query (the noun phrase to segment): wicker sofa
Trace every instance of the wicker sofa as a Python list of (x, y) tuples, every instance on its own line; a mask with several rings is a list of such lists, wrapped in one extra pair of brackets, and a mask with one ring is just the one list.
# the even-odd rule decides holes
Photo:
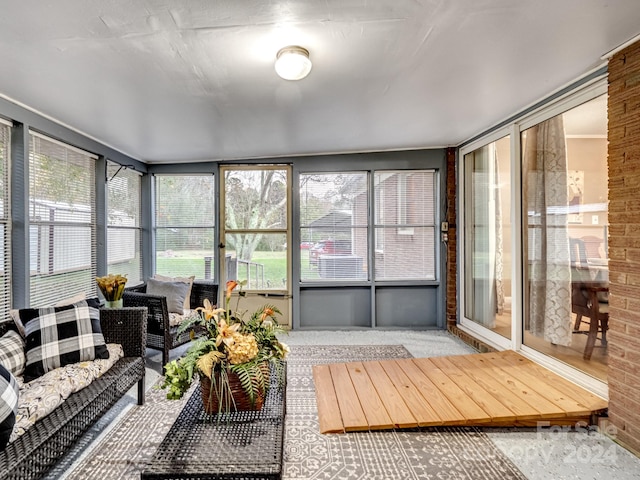
[[(166, 297), (147, 293), (147, 282), (139, 285), (126, 288), (123, 295), (123, 303), (125, 307), (143, 306), (148, 308), (147, 331), (147, 347), (162, 351), (162, 366), (168, 363), (171, 350), (191, 340), (189, 330), (178, 335), (178, 326), (171, 326)], [(191, 289), (190, 304), (193, 308), (203, 305), (204, 300), (208, 299), (213, 304), (217, 303), (218, 285), (212, 281), (200, 280), (195, 280)]]
[[(105, 342), (122, 344), (124, 357), (119, 359), (111, 368), (80, 391), (72, 394), (51, 413), (37, 422), (0, 452), (0, 479), (40, 479), (73, 445), (97, 420), (137, 383), (138, 404), (144, 404), (144, 396), (146, 325), (146, 308), (124, 308), (122, 309), (100, 309), (100, 322)], [(15, 324), (10, 321), (0, 323), (0, 336), (10, 329), (15, 329)]]

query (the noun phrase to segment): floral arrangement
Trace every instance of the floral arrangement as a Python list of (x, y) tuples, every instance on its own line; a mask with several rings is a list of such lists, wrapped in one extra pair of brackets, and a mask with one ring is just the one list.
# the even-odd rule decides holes
[[(196, 309), (198, 315), (187, 318), (179, 328), (179, 332), (197, 328), (204, 329), (205, 334), (194, 341), (184, 356), (165, 365), (165, 377), (161, 388), (168, 388), (167, 399), (180, 399), (190, 387), (196, 374), (207, 377), (211, 382), (212, 394), (216, 395), (219, 411), (230, 411), (234, 402), (229, 381), (229, 373), (235, 373), (239, 378), (243, 389), (252, 403), (261, 395), (265, 395), (270, 383), (270, 369), (265, 367), (270, 362), (275, 372), (283, 379), (284, 363), (277, 360), (285, 359), (290, 349), (276, 337), (285, 331), (278, 323), (276, 316), (281, 314), (277, 307), (270, 305), (265, 305), (252, 314), (249, 319), (244, 319), (245, 313), (238, 310), (240, 300), (246, 293), (241, 289), (245, 282), (227, 281), (225, 296), (225, 308), (217, 308), (208, 300), (204, 300), (204, 306)], [(240, 284), (235, 311), (230, 308), (232, 291)]]
[(99, 288), (106, 301), (110, 302), (122, 299), (125, 286), (128, 279), (126, 277), (119, 274), (108, 274), (107, 276), (97, 277), (96, 281)]

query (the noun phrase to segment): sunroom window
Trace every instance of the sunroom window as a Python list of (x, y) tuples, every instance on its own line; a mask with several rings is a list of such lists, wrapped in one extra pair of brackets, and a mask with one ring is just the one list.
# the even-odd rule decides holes
[(96, 258), (95, 165), (95, 156), (37, 133), (31, 132), (29, 156), (29, 238), (30, 260), (30, 306), (35, 307), (53, 304), (63, 298), (79, 293), (95, 294)]
[(171, 276), (194, 276), (198, 278), (213, 278), (214, 266), (215, 208), (215, 194), (214, 175), (156, 175), (155, 180), (155, 247), (156, 273)]
[(109, 162), (107, 166), (107, 255), (108, 269), (110, 273), (117, 273), (128, 276), (128, 285), (136, 285), (142, 281), (141, 236), (140, 213), (141, 177), (135, 170), (124, 168), (117, 164)]

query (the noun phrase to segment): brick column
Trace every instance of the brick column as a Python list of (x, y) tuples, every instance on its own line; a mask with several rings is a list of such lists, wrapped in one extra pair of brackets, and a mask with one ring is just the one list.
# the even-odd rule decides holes
[(615, 434), (618, 441), (637, 453), (640, 449), (640, 42), (636, 42), (613, 56), (609, 63), (608, 135), (609, 193), (609, 232), (610, 308), (608, 357), (609, 361), (608, 381), (610, 397), (609, 404), (609, 417), (618, 430)]
[(447, 213), (446, 220), (449, 224), (448, 241), (446, 252), (447, 257), (446, 298), (446, 313), (447, 329), (450, 329), (456, 325), (457, 313), (457, 247), (456, 200), (456, 148), (448, 148), (446, 152), (447, 175), (446, 179)]

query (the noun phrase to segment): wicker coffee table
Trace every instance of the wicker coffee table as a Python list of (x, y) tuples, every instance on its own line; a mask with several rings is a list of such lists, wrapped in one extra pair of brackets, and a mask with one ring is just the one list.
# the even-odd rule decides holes
[(223, 479), (262, 480), (281, 479), (285, 408), (285, 385), (279, 385), (273, 381), (261, 411), (255, 412), (247, 411), (216, 415), (204, 414), (199, 385), (194, 391), (148, 465), (141, 475), (141, 479)]

